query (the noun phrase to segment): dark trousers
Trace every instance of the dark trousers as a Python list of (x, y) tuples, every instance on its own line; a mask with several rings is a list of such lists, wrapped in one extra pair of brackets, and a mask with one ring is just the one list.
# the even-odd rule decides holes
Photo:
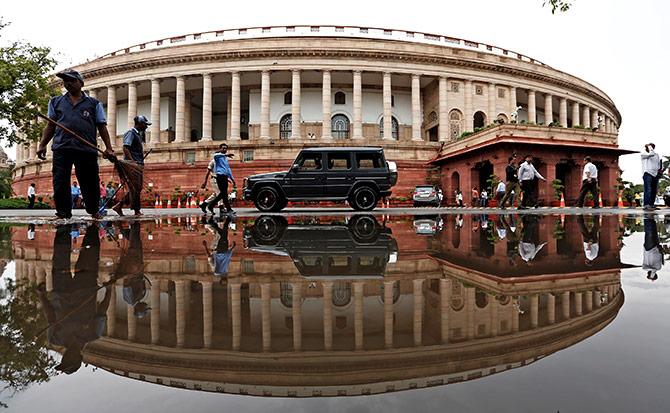
[(537, 205), (537, 196), (535, 192), (535, 184), (534, 180), (525, 180), (520, 183), (523, 192), (523, 196), (521, 206), (525, 207), (529, 207)]
[(593, 226), (591, 230), (589, 230), (586, 224), (585, 219), (583, 215), (578, 215), (578, 223), (582, 237), (583, 237), (583, 242), (590, 242), (596, 244), (599, 242), (599, 236), (600, 228), (598, 215), (593, 217)]
[(70, 178), (73, 165), (75, 168), (75, 174), (79, 183), (86, 209), (89, 214), (93, 214), (97, 213), (99, 202), (100, 193), (99, 186), (99, 174), (97, 154), (78, 151), (54, 151), (52, 165), (52, 180), (54, 191), (54, 200), (57, 214), (61, 217), (67, 218), (71, 217), (72, 203)]
[(224, 222), (223, 229), (217, 224), (213, 221), (210, 221), (212, 226), (217, 233), (219, 237), (215, 250), (218, 253), (223, 253), (229, 251), (228, 235), (228, 231), (230, 223), (230, 218), (226, 218)]
[(645, 230), (644, 247), (645, 251), (649, 251), (654, 248), (658, 248), (660, 244), (658, 232), (656, 223), (653, 219), (645, 218), (644, 221), (644, 232)]
[(507, 181), (506, 184), (506, 190), (503, 197), (500, 201), (500, 206), (505, 206), (506, 202), (511, 199), (511, 206), (513, 206), (513, 197), (512, 193), (514, 190), (514, 194), (517, 195), (520, 193), (520, 186), (518, 182)]
[(585, 198), (588, 192), (592, 194), (594, 201), (594, 207), (599, 207), (599, 191), (598, 184), (596, 179), (592, 179), (590, 180), (586, 180), (582, 181), (582, 183), (577, 203), (577, 207), (583, 207)]
[(228, 190), (228, 176), (224, 175), (216, 175), (216, 182), (220, 192), (214, 199), (210, 202), (208, 207), (212, 208), (216, 206), (219, 201), (223, 201), (225, 207), (227, 211), (231, 211), (232, 209), (229, 202), (227, 188)]
[(643, 175), (644, 192), (643, 193), (643, 206), (654, 206), (657, 192), (658, 182), (658, 178), (653, 176), (650, 174), (645, 172)]
[(35, 200), (36, 196), (34, 195), (28, 197), (29, 204), (28, 207), (29, 209), (33, 209), (34, 208)]

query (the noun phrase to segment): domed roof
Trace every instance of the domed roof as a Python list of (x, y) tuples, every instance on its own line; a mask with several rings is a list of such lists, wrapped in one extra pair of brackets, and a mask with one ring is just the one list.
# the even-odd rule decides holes
[(9, 158), (7, 154), (6, 154), (4, 150), (0, 145), (0, 162), (6, 162)]

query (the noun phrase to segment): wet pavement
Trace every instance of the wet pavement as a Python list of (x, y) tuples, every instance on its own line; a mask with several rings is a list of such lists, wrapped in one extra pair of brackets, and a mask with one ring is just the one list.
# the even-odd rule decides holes
[(235, 219), (205, 218), (198, 215), (148, 216), (138, 220), (116, 219), (100, 223), (76, 219), (58, 226), (30, 217), (32, 223), (0, 223), (0, 355), (0, 400), (10, 411), (99, 412), (139, 409), (150, 412), (211, 411), (450, 411), (653, 412), (666, 410), (670, 339), (670, 272), (663, 266), (670, 251), (670, 218), (660, 214), (617, 214), (613, 209), (594, 214), (573, 210), (556, 216), (549, 209), (540, 214), (475, 211), (459, 214), (425, 210), (420, 214), (391, 209), (374, 214), (353, 214), (345, 212), (265, 215), (240, 213)]

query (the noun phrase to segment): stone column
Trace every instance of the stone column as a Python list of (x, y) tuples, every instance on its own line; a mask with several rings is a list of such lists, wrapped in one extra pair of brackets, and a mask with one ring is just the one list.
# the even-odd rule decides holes
[(332, 350), (333, 338), (333, 329), (332, 298), (333, 282), (322, 282), (322, 290), (323, 296), (322, 300), (323, 304), (323, 324), (324, 346), (324, 350), (328, 351)]
[(536, 94), (535, 90), (528, 90), (528, 108), (527, 112), (528, 114), (528, 118), (527, 122), (530, 123), (537, 123), (536, 100)]
[(108, 130), (110, 137), (111, 142), (114, 143), (117, 134), (116, 125), (116, 86), (107, 86), (107, 120)]
[(497, 117), (496, 104), (496, 87), (497, 87), (495, 83), (489, 83), (488, 92), (488, 114), (487, 119), (488, 117), (487, 123), (491, 124), (495, 121)]
[(580, 317), (583, 313), (583, 307), (582, 309), (583, 304), (583, 300), (582, 293), (580, 292), (575, 292), (575, 315)]
[(261, 308), (262, 330), (262, 345), (263, 351), (271, 351), (271, 284), (266, 282), (260, 284), (261, 290)]
[(384, 316), (385, 348), (393, 348), (393, 290), (394, 281), (384, 281)]
[(176, 343), (177, 348), (184, 348), (186, 332), (186, 312), (187, 314), (186, 290), (189, 286), (189, 281), (183, 280), (175, 281), (176, 311)]
[(554, 294), (550, 293), (547, 296), (547, 302), (546, 306), (548, 322), (550, 324), (554, 324), (555, 322), (555, 298)]
[(355, 350), (363, 350), (364, 346), (363, 336), (364, 328), (363, 330), (364, 310), (364, 282), (353, 282), (354, 298), (354, 321), (355, 343)]
[(212, 74), (207, 73), (203, 75), (203, 92), (202, 115), (202, 141), (208, 142), (212, 140)]
[(545, 120), (543, 124), (548, 125), (553, 122), (553, 98), (551, 94), (547, 93), (545, 93), (544, 98), (545, 102), (544, 107), (544, 112)]
[(151, 315), (150, 324), (151, 334), (151, 344), (158, 344), (160, 340), (160, 280), (153, 278), (151, 280)]
[(445, 142), (449, 139), (448, 100), (448, 81), (446, 77), (442, 76), (439, 79), (438, 90), (439, 96), (438, 100), (439, 120), (438, 131), (439, 141)]
[(424, 139), (422, 139), (421, 127), (422, 122), (421, 117), (421, 101), (420, 80), (420, 76), (414, 73), (411, 77), (412, 108), (412, 140), (416, 141), (420, 141)]
[(292, 72), (292, 122), (291, 139), (301, 139), (301, 73), (299, 69), (293, 69)]
[(590, 113), (590, 109), (588, 106), (584, 106), (582, 110), (582, 127), (583, 125), (587, 129), (591, 127), (590, 118), (591, 118)]
[(327, 140), (332, 138), (331, 133), (331, 119), (332, 115), (331, 106), (331, 71), (326, 69), (327, 70), (323, 70), (322, 93), (322, 139)]
[(473, 93), (472, 80), (465, 80), (464, 91), (464, 123), (465, 131), (472, 132), (474, 128), (473, 125), (473, 113), (474, 115), (472, 97)]
[(302, 335), (302, 324), (301, 305), (302, 299), (301, 295), (302, 291), (302, 283), (292, 283), (292, 313), (293, 335), (293, 345), (294, 351), (301, 351)]
[(137, 323), (137, 319), (134, 314), (134, 308), (131, 304), (126, 304), (127, 314), (127, 337), (128, 341), (132, 342), (136, 340)]
[(530, 312), (531, 324), (531, 328), (537, 328), (539, 323), (539, 298), (537, 294), (534, 294), (530, 296)]
[(592, 110), (591, 113), (591, 127), (593, 128), (597, 128), (599, 127), (598, 122), (598, 116), (599, 114), (597, 110)]
[(36, 142), (31, 142), (28, 147), (29, 153), (29, 158), (31, 161), (35, 161), (36, 159)]
[(231, 79), (231, 110), (230, 114), (231, 122), (229, 140), (240, 140), (241, 103), (240, 90), (240, 72), (231, 72)]
[(128, 82), (128, 103), (127, 124), (129, 129), (134, 127), (134, 119), (137, 115), (137, 84), (134, 82)]
[(353, 74), (353, 139), (363, 139), (362, 118), (362, 72), (354, 69)]
[(211, 348), (213, 332), (213, 300), (212, 296), (213, 286), (213, 281), (200, 281), (202, 288), (203, 321), (203, 344), (205, 348)]
[[(112, 283), (110, 294), (110, 302), (106, 312), (106, 317), (107, 337), (113, 338), (115, 334), (116, 316), (116, 285)], [(49, 288), (49, 280), (52, 280), (52, 275), (50, 271), (47, 271), (47, 291), (50, 291), (54, 288)]]
[(422, 346), (422, 332), (423, 310), (423, 279), (414, 279), (413, 282), (413, 330), (414, 346)]
[(261, 73), (261, 101), (260, 124), (260, 137), (263, 139), (270, 139), (270, 76), (271, 72), (268, 70), (263, 70)]
[(241, 337), (241, 289), (241, 283), (230, 283), (229, 286), (231, 298), (231, 307), (232, 329), (232, 349), (237, 352), (240, 349)]
[(152, 124), (150, 127), (150, 132), (148, 140), (151, 144), (161, 143), (160, 134), (160, 106), (161, 84), (161, 80), (157, 79), (151, 79), (151, 119)]
[(451, 279), (442, 278), (440, 281), (440, 310), (441, 332), (441, 340), (442, 344), (448, 343), (449, 339), (449, 314), (450, 306), (451, 284)]
[(583, 126), (580, 121), (580, 116), (579, 103), (577, 102), (573, 102), (572, 105), (572, 126), (581, 125)]
[(188, 93), (186, 93), (185, 105), (184, 109), (184, 134), (185, 134), (184, 138), (185, 142), (191, 142), (192, 118), (192, 104), (191, 95)]
[(383, 139), (393, 139), (392, 130), (392, 102), (391, 79), (391, 72), (384, 72), (383, 77)]
[(567, 99), (563, 97), (561, 99), (560, 97), (559, 110), (559, 123), (560, 123), (562, 127), (567, 127), (568, 123), (567, 116)]
[(185, 93), (185, 78), (182, 76), (178, 76), (176, 79), (176, 116), (175, 139), (175, 143), (182, 143), (186, 142), (185, 117), (186, 94)]
[(570, 293), (571, 292), (567, 291), (562, 293), (561, 299), (562, 309), (562, 316), (563, 320), (568, 320), (570, 317)]
[(232, 107), (231, 98), (231, 94), (226, 95), (226, 140), (230, 140), (231, 134), (232, 129), (231, 128)]
[[(516, 87), (512, 86), (510, 86), (509, 91), (509, 110), (508, 117), (510, 113), (516, 110), (517, 106)], [(518, 123), (518, 118), (517, 121)]]

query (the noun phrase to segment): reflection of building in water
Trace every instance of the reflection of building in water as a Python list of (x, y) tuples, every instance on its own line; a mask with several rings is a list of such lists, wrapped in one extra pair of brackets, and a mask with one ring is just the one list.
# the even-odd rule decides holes
[[(545, 276), (536, 271), (509, 283), (491, 273), (450, 264), (443, 254), (454, 249), (447, 243), (440, 251), (432, 240), (433, 258), (428, 253), (426, 237), (416, 236), (411, 221), (390, 224), (399, 247), (398, 261), (387, 265), (384, 279), (308, 280), (301, 275), (291, 258), (241, 249), (233, 257), (228, 276), (221, 282), (210, 274), (204, 254), (196, 251), (202, 228), (176, 237), (173, 227), (145, 228), (157, 243), (144, 242), (146, 271), (152, 283), (149, 289), (150, 315), (138, 320), (120, 297), (120, 284), (115, 288), (116, 300), (110, 305), (106, 335), (85, 348), (85, 361), (120, 375), (170, 386), (219, 392), (275, 396), (358, 395), (432, 386), (477, 378), (527, 364), (588, 338), (612, 321), (623, 303), (619, 271), (615, 268), (594, 275), (586, 272)], [(37, 243), (15, 242), (18, 273), (34, 282), (49, 281), (49, 234), (38, 234)], [(101, 278), (107, 277), (113, 267), (104, 264), (118, 256), (111, 245), (104, 245), (101, 257)], [(156, 246), (173, 246), (168, 256)], [(464, 241), (458, 250), (468, 247)]]

